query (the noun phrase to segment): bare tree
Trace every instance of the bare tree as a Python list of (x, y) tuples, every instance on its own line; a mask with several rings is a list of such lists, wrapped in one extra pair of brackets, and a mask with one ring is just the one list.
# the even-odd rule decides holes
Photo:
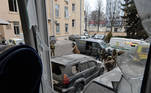
[(91, 12), (90, 16), (90, 20), (93, 21), (94, 24), (92, 25), (96, 26), (98, 24), (96, 24), (98, 21), (98, 12), (99, 11), (95, 10)]
[(85, 7), (85, 31), (87, 32), (88, 31), (87, 26), (88, 28), (88, 23), (90, 10), (90, 6), (88, 2), (85, 2), (84, 9)]
[(101, 19), (103, 15), (103, 5), (102, 0), (97, 0), (97, 7), (96, 5), (97, 15), (98, 15), (97, 18), (97, 32), (99, 32), (100, 24)]
[[(121, 15), (120, 15), (122, 10), (121, 9), (120, 4), (121, 4), (120, 0), (112, 0), (107, 2), (107, 7), (106, 5), (107, 9), (107, 16), (106, 14), (108, 23), (109, 24), (111, 29), (109, 30), (112, 32), (113, 32), (113, 28), (115, 25), (119, 20), (117, 19), (119, 19)], [(117, 22), (117, 20), (118, 20), (118, 21)]]

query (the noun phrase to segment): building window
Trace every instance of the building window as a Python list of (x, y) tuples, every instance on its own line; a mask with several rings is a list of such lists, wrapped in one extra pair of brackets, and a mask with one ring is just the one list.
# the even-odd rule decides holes
[(75, 27), (75, 20), (73, 18), (72, 23), (72, 27)]
[(60, 31), (60, 24), (58, 23), (56, 23), (56, 32), (59, 33)]
[(118, 28), (114, 28), (114, 32), (117, 32)]
[(68, 32), (68, 24), (65, 24), (65, 32)]
[(75, 4), (72, 4), (72, 11), (75, 11)]
[(59, 17), (59, 5), (56, 5), (55, 8), (55, 13), (56, 17)]
[(14, 26), (14, 31), (15, 35), (19, 35), (20, 33), (19, 22), (13, 22)]
[(66, 5), (64, 8), (64, 16), (65, 18), (69, 18), (69, 16), (68, 7)]
[(9, 6), (9, 10), (15, 12), (17, 12), (17, 0), (8, 0)]
[(67, 5), (69, 2), (69, 0), (64, 0), (66, 3)]

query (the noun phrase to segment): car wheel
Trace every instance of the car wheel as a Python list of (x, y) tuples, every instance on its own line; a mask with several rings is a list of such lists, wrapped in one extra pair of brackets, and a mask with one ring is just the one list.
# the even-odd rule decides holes
[(78, 84), (77, 85), (75, 91), (75, 93), (82, 93), (82, 91), (84, 87), (84, 85), (80, 83)]

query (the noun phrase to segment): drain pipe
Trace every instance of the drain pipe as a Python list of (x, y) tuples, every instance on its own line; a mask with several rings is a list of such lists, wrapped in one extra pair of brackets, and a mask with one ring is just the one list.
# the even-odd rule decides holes
[(52, 26), (51, 24), (52, 30), (52, 35), (55, 36), (54, 27), (54, 0), (50, 0), (51, 4), (50, 3), (52, 14), (50, 11), (50, 14), (52, 18), (51, 17), (51, 22)]
[(82, 30), (81, 32), (82, 29), (82, 25), (81, 27), (82, 23), (82, 0), (80, 0), (80, 37), (81, 35)]

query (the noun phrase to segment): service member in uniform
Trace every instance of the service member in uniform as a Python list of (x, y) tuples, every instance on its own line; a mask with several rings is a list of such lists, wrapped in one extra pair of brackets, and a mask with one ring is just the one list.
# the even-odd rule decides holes
[(52, 41), (50, 44), (51, 51), (51, 55), (52, 57), (55, 56), (55, 45)]
[(73, 47), (72, 45), (73, 49), (72, 52), (75, 54), (80, 54), (80, 52), (75, 42), (73, 42)]

